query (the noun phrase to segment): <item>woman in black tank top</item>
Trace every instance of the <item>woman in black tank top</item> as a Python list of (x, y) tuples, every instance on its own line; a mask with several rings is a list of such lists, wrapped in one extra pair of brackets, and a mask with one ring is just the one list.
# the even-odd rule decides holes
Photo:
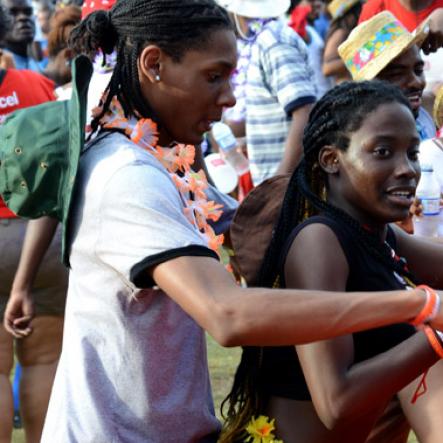
[[(397, 88), (381, 82), (343, 83), (325, 95), (312, 110), (304, 136), (304, 158), (292, 176), (284, 200), (281, 214), (261, 270), (260, 285), (342, 291), (373, 291), (402, 289), (424, 283), (439, 288), (443, 288), (443, 247), (407, 235), (388, 224), (407, 218), (420, 175), (418, 156), (419, 140), (409, 103)], [(443, 431), (443, 366), (424, 334), (409, 324), (398, 324), (324, 341), (293, 347), (265, 348), (245, 348), (228, 401), (228, 417), (223, 441), (243, 441), (245, 424), (251, 417), (263, 414), (275, 419), (276, 436), (286, 443), (321, 443), (406, 442), (411, 425), (421, 442), (438, 443)], [(432, 366), (426, 378), (428, 392), (410, 404), (424, 371)], [(339, 324), (341, 318), (327, 318), (328, 322)]]

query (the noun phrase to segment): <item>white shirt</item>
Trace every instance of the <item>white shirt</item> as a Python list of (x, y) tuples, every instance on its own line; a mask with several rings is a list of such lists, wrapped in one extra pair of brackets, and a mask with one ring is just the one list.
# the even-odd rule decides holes
[(203, 237), (188, 221), (183, 212), (184, 203), (169, 175), (156, 159), (120, 134), (115, 133), (96, 140), (82, 156), (72, 214), (72, 244), (70, 258), (71, 267), (63, 339), (63, 348), (52, 392), (42, 439), (42, 443), (107, 443), (116, 442), (139, 443), (216, 442), (220, 427), (214, 413), (207, 363), (204, 332), (195, 321), (161, 290), (155, 288), (148, 272), (150, 267), (179, 256), (192, 255), (214, 256)]

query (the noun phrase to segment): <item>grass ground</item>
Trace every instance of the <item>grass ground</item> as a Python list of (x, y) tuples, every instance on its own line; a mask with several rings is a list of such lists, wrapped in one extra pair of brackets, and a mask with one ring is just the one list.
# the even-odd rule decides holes
[[(217, 415), (219, 415), (220, 405), (222, 401), (230, 389), (234, 372), (239, 360), (241, 351), (238, 348), (228, 349), (223, 348), (218, 345), (208, 336), (208, 354), (211, 377), (212, 387)], [(23, 431), (21, 430), (15, 430), (13, 437), (13, 443), (25, 443)], [(412, 434), (408, 443), (416, 443), (417, 441)]]

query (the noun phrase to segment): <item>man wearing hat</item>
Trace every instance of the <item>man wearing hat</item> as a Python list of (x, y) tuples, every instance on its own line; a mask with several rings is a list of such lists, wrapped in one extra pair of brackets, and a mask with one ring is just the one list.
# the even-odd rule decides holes
[(422, 26), (412, 35), (392, 13), (385, 11), (378, 14), (355, 28), (344, 43), (339, 48), (339, 53), (354, 80), (371, 80), (376, 78), (390, 82), (400, 87), (409, 99), (416, 119), (418, 131), (422, 140), (434, 137), (436, 132), (432, 118), (422, 105), (422, 97), (426, 83), (423, 70), (424, 66), (419, 47), (427, 37), (426, 28)]
[[(419, 1), (407, 0), (369, 0), (363, 9), (360, 19), (360, 23), (367, 20), (378, 13), (384, 11), (388, 11), (394, 14), (405, 27), (411, 32), (419, 26), (422, 22), (427, 21), (431, 31), (431, 36), (423, 45), (426, 55), (423, 57), (425, 62), (425, 74), (427, 82), (427, 90), (433, 93), (437, 90), (440, 83), (443, 82), (443, 49), (436, 50), (442, 46), (443, 40), (443, 0), (423, 0)], [(428, 54), (431, 51), (437, 51), (436, 53)]]
[(246, 64), (238, 62), (246, 71), (245, 91), (246, 103), (246, 138), (252, 178), (255, 185), (276, 174), (291, 172), (299, 161), (302, 150), (301, 143), (303, 130), (312, 104), (316, 99), (316, 88), (312, 81), (313, 73), (304, 42), (289, 26), (278, 18), (286, 12), (290, 5), (290, 0), (218, 0), (231, 13), (239, 35), (243, 39), (245, 44), (240, 55), (240, 60), (247, 60)]

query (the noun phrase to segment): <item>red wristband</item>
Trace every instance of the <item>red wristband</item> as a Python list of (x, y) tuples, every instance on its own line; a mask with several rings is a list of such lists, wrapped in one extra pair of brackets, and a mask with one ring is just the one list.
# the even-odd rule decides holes
[(421, 325), (433, 319), (437, 313), (440, 303), (440, 299), (437, 293), (433, 289), (428, 286), (424, 285), (420, 285), (416, 288), (423, 289), (426, 293), (426, 300), (425, 305), (421, 311), (410, 323), (415, 326)]

